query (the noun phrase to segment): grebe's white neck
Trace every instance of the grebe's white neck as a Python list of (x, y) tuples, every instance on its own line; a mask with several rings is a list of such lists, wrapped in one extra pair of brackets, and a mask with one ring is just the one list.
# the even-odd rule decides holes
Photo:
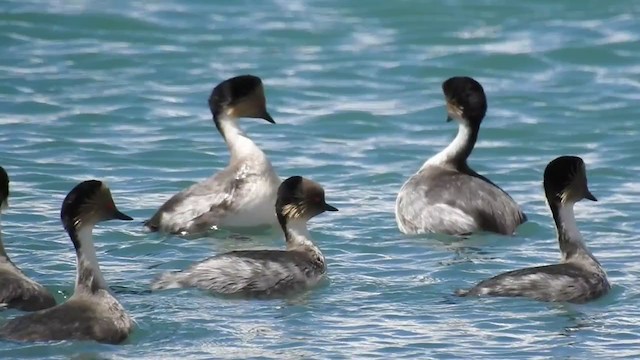
[(222, 116), (215, 119), (215, 120), (219, 130), (226, 142), (230, 152), (232, 161), (239, 159), (248, 158), (265, 157), (264, 153), (258, 147), (244, 132), (239, 126), (237, 118), (228, 116)]
[(559, 227), (558, 232), (562, 232), (563, 236), (577, 243), (584, 244), (582, 236), (578, 228), (574, 212), (574, 204), (568, 203), (559, 207), (558, 213), (559, 223)]
[(311, 238), (307, 225), (307, 221), (303, 219), (287, 219), (285, 226), (285, 236), (287, 244), (287, 250), (292, 250), (304, 248), (316, 248), (316, 247)]
[(421, 168), (421, 170), (428, 166), (436, 166), (453, 167), (457, 169), (461, 168), (466, 165), (466, 161), (473, 149), (477, 139), (479, 128), (471, 126), (471, 125), (463, 121), (459, 121), (458, 132), (453, 141), (443, 150), (426, 161)]
[(562, 254), (562, 262), (573, 261), (582, 261), (586, 259), (595, 262), (599, 267), (599, 263), (586, 246), (577, 225), (574, 212), (574, 202), (567, 202), (563, 204), (551, 204), (552, 213), (555, 221), (560, 250)]
[(107, 284), (101, 272), (97, 258), (92, 235), (93, 228), (93, 224), (86, 224), (76, 230), (74, 245), (76, 246), (77, 260), (77, 272), (75, 292), (85, 292), (94, 293), (98, 290), (103, 289), (107, 290)]

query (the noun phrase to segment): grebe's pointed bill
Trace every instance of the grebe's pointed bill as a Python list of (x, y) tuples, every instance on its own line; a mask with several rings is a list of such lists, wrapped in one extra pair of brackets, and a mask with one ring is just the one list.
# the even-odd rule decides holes
[(324, 206), (324, 210), (327, 211), (340, 211), (337, 208), (329, 204), (325, 203)]
[(123, 213), (117, 209), (115, 209), (113, 216), (114, 219), (124, 220), (128, 221), (133, 220), (133, 218)]
[[(593, 201), (598, 201), (596, 197), (592, 194), (588, 187), (589, 186), (585, 184), (585, 188), (583, 197), (586, 199)], [(583, 166), (583, 170), (586, 174), (586, 168), (585, 170)]]
[(451, 115), (447, 115), (446, 122), (451, 122), (453, 119)]
[(275, 124), (277, 123), (275, 121), (269, 113), (265, 110), (262, 116), (259, 117), (265, 120), (270, 123)]

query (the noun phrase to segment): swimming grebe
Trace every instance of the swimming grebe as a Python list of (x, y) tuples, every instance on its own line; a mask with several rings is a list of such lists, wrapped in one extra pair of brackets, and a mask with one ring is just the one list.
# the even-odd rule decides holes
[[(24, 311), (35, 311), (52, 307), (57, 304), (52, 294), (41, 285), (27, 277), (10, 259), (5, 250), (3, 244), (0, 230), (0, 307), (13, 308)], [(0, 212), (8, 207), (9, 185), (9, 178), (7, 173), (4, 168), (0, 166)]]
[(467, 160), (473, 149), (477, 139), (481, 123), (487, 110), (487, 102), (483, 88), (477, 81), (469, 77), (452, 77), (441, 84), (446, 99), (448, 114), (447, 122), (455, 118), (459, 123), (458, 135), (445, 149), (425, 162), (418, 172), (408, 179), (401, 188), (396, 201), (396, 221), (400, 231), (406, 234), (439, 233), (454, 235), (462, 235), (482, 231), (487, 231), (508, 235), (513, 234), (517, 226), (526, 221), (526, 217), (518, 205), (507, 193), (483, 176), (477, 173), (467, 165)]
[(77, 257), (77, 274), (74, 294), (65, 302), (57, 306), (35, 312), (10, 320), (0, 328), (0, 338), (21, 341), (82, 340), (94, 340), (100, 342), (117, 344), (125, 340), (133, 328), (133, 322), (119, 302), (111, 294), (99, 267), (92, 238), (92, 230), (98, 222), (113, 219), (132, 220), (132, 218), (119, 211), (115, 205), (109, 189), (103, 182), (90, 180), (78, 184), (64, 199), (61, 211), (61, 220), (75, 248)]
[(507, 272), (481, 282), (467, 291), (458, 291), (459, 296), (495, 296), (526, 297), (542, 301), (583, 303), (598, 298), (607, 293), (610, 287), (606, 274), (598, 261), (587, 248), (577, 227), (574, 215), (574, 204), (585, 198), (593, 201), (597, 201), (588, 189), (585, 165), (581, 158), (573, 156), (561, 156), (550, 162), (544, 171), (544, 186), (546, 198), (555, 223), (559, 245), (562, 256), (560, 264), (528, 268)]
[(193, 287), (222, 295), (237, 295), (247, 297), (267, 297), (280, 296), (311, 287), (322, 279), (326, 271), (325, 259), (319, 248), (315, 246), (307, 229), (307, 220), (325, 211), (337, 211), (336, 208), (326, 203), (323, 188), (317, 183), (299, 176), (293, 176), (284, 181), (279, 187), (276, 205), (276, 214), (285, 236), (287, 250), (257, 250), (235, 251), (215, 256), (195, 264), (183, 271), (165, 273), (152, 284), (152, 289), (184, 288)]
[(266, 156), (259, 148), (239, 127), (238, 119), (244, 117), (263, 119), (271, 123), (275, 123), (266, 109), (266, 102), (261, 78), (250, 75), (242, 75), (223, 81), (214, 88), (209, 99), (209, 104), (215, 125), (227, 144), (231, 155), (229, 164), (226, 168), (204, 181), (193, 185), (170, 198), (145, 224), (152, 231), (159, 231), (184, 235), (200, 233), (219, 227), (249, 228), (265, 225), (274, 225), (278, 222), (273, 212), (273, 205), (280, 180)]

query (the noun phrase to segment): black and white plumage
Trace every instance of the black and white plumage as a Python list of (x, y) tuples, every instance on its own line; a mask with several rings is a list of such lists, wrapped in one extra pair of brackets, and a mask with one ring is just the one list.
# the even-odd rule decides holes
[(74, 294), (62, 304), (9, 320), (0, 329), (0, 338), (21, 341), (84, 340), (92, 340), (100, 342), (117, 344), (123, 342), (133, 329), (133, 321), (119, 302), (111, 295), (98, 263), (92, 237), (93, 227), (99, 222), (112, 219), (129, 220), (133, 219), (118, 210), (106, 185), (99, 181), (91, 180), (80, 183), (68, 194), (63, 202), (61, 212), (61, 220), (75, 247), (77, 258), (77, 274)]
[(608, 292), (610, 288), (606, 273), (599, 262), (587, 248), (577, 227), (573, 210), (574, 204), (584, 198), (597, 201), (588, 189), (585, 166), (582, 158), (571, 156), (562, 156), (549, 163), (545, 170), (544, 179), (545, 194), (555, 222), (562, 259), (559, 264), (528, 268), (507, 272), (481, 282), (469, 290), (457, 292), (462, 296), (497, 296), (526, 297), (543, 301), (583, 303), (600, 297)]
[(460, 235), (483, 231), (488, 231), (508, 235), (513, 234), (517, 226), (526, 221), (526, 217), (516, 202), (504, 191), (485, 177), (472, 170), (467, 164), (467, 159), (471, 153), (476, 142), (481, 124), (487, 109), (486, 97), (482, 86), (470, 77), (453, 77), (443, 83), (442, 88), (446, 99), (448, 112), (448, 121), (454, 119), (459, 122), (458, 134), (449, 146), (425, 162), (418, 172), (409, 178), (402, 187), (397, 197), (395, 211), (397, 224), (401, 232), (408, 234), (437, 233)]
[(266, 101), (261, 79), (251, 75), (243, 75), (225, 80), (214, 88), (209, 99), (209, 105), (216, 127), (227, 144), (231, 155), (229, 166), (206, 180), (195, 184), (175, 195), (165, 202), (153, 216), (145, 222), (145, 226), (152, 231), (158, 231), (185, 235), (202, 233), (212, 229), (224, 227), (245, 228), (277, 225), (277, 220), (273, 212), (273, 205), (280, 180), (263, 151), (242, 131), (238, 124), (238, 119), (244, 117), (263, 119), (271, 123), (275, 123), (266, 109)]
[[(52, 307), (56, 305), (55, 297), (43, 286), (28, 277), (11, 261), (4, 248), (1, 231), (0, 232), (0, 308), (12, 308), (24, 311), (35, 311)], [(9, 178), (7, 173), (4, 168), (0, 166), (0, 212), (8, 207), (9, 185)]]
[(337, 209), (325, 202), (324, 190), (319, 184), (299, 176), (287, 178), (279, 187), (275, 213), (285, 234), (286, 250), (258, 250), (236, 251), (218, 255), (193, 265), (184, 270), (162, 274), (152, 285), (153, 290), (194, 287), (220, 295), (231, 295), (259, 298), (281, 296), (312, 287), (322, 279), (326, 271), (325, 259), (319, 248), (315, 247), (307, 228), (307, 220), (325, 211), (337, 211)]

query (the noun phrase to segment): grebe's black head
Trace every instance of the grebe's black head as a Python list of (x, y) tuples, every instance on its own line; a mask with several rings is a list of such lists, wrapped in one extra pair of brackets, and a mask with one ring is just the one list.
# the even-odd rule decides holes
[(8, 207), (9, 187), (9, 178), (7, 173), (4, 168), (0, 166), (0, 210), (4, 209)]
[(84, 226), (88, 225), (92, 226), (99, 222), (112, 219), (129, 220), (133, 219), (131, 217), (119, 211), (115, 205), (110, 191), (106, 184), (100, 181), (94, 180), (89, 180), (76, 185), (68, 194), (63, 202), (61, 210), (61, 220), (66, 230), (70, 232), (74, 232)]
[(325, 211), (338, 211), (338, 209), (326, 203), (325, 198), (324, 190), (321, 185), (315, 182), (299, 176), (292, 176), (282, 182), (278, 190), (276, 205), (276, 211), (278, 218), (282, 220), (297, 219), (302, 219), (307, 220)]
[(575, 203), (585, 198), (593, 201), (597, 201), (596, 197), (592, 194), (588, 188), (585, 165), (583, 160), (579, 157), (573, 156), (561, 156), (551, 161), (547, 166), (544, 173), (544, 184), (545, 194), (550, 204), (562, 205)]
[(234, 118), (248, 117), (249, 118), (260, 118), (274, 124), (275, 122), (266, 109), (266, 100), (261, 79), (259, 77), (251, 75), (241, 75), (225, 80), (219, 84), (213, 89), (208, 101), (210, 109), (214, 119), (226, 116)]
[(446, 101), (448, 114), (447, 121), (454, 119), (474, 126), (479, 127), (487, 111), (487, 100), (483, 88), (479, 82), (469, 77), (452, 77), (443, 82), (442, 88)]

